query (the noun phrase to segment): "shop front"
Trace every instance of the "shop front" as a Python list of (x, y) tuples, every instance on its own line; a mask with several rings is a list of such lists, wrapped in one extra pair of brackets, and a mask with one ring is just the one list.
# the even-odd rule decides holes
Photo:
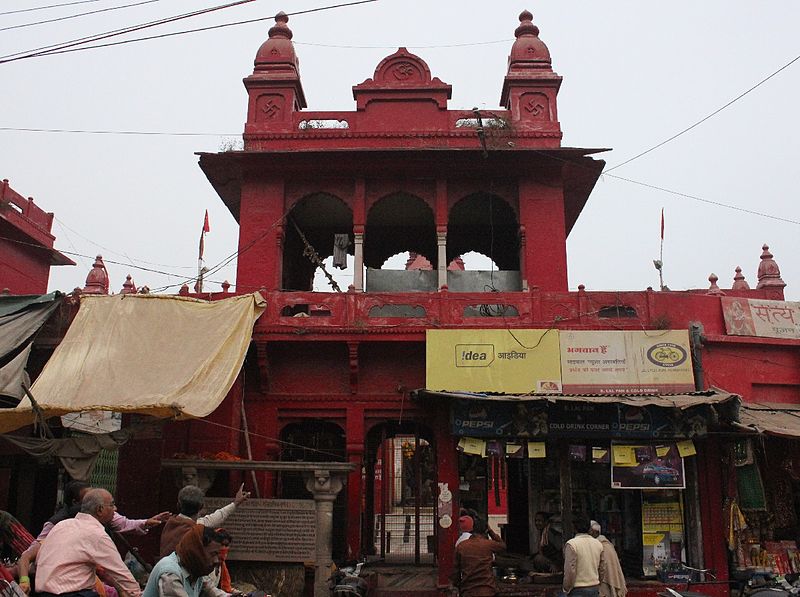
[(727, 566), (721, 536), (716, 543), (705, 541), (718, 533), (719, 506), (709, 509), (711, 502), (721, 503), (717, 441), (707, 433), (715, 430), (716, 421), (735, 416), (739, 397), (719, 391), (663, 396), (594, 396), (560, 395), (496, 396), (439, 392), (420, 392), (420, 400), (444, 399), (450, 402), (452, 432), (458, 439), (460, 508), (476, 512), (500, 528), (509, 552), (498, 559), (498, 574), (504, 594), (537, 594), (557, 592), (561, 581), (559, 554), (564, 542), (573, 536), (572, 517), (579, 512), (600, 523), (603, 533), (615, 546), (632, 595), (654, 594), (666, 584), (686, 586), (687, 581), (707, 581), (713, 578), (687, 569), (712, 569), (716, 578), (724, 580)]
[(797, 545), (800, 540), (800, 406), (793, 404), (775, 404), (749, 403), (741, 406), (738, 425), (741, 435), (728, 441), (725, 446), (724, 470), (726, 491), (724, 509), (725, 533), (731, 558), (731, 575), (736, 582), (733, 587), (743, 592), (748, 587), (771, 583), (774, 577), (797, 581), (800, 570), (800, 552)]
[[(451, 334), (429, 333), (427, 390), (418, 391), (419, 403), (448, 402), (451, 435), (457, 438), (458, 472), (458, 507), (473, 512), (500, 528), (508, 546), (507, 554), (497, 558), (497, 573), (502, 595), (558, 594), (562, 577), (560, 554), (563, 543), (574, 535), (573, 516), (580, 513), (596, 521), (617, 550), (630, 595), (654, 595), (668, 585), (686, 588), (688, 582), (705, 582), (703, 592), (713, 595), (727, 594), (728, 561), (722, 527), (723, 475), (719, 465), (721, 439), (731, 433), (725, 422), (736, 420), (740, 397), (717, 389), (695, 392), (688, 336), (685, 331), (646, 332), (525, 330), (462, 330)], [(440, 566), (448, 560), (442, 552)]]

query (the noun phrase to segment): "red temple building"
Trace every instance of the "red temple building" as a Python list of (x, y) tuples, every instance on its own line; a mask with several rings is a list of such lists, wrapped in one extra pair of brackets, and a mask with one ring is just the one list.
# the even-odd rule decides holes
[[(737, 269), (731, 288), (721, 289), (712, 273), (708, 290), (569, 291), (566, 241), (606, 163), (594, 156), (607, 150), (563, 147), (556, 101), (561, 81), (529, 12), (521, 13), (496, 110), (449, 110), (451, 86), (432, 74), (423, 59), (402, 48), (380, 61), (371, 77), (353, 86), (354, 111), (308, 111), (287, 16), (279, 14), (244, 83), (248, 98), (243, 150), (199, 154), (200, 167), (240, 226), (236, 293), (260, 292), (266, 300), (242, 372), (222, 405), (206, 421), (168, 422), (162, 432), (133, 438), (121, 451), (116, 494), (130, 516), (171, 508), (178, 487), (163, 474), (158, 491), (141, 491), (141, 482), (174, 456), (227, 452), (255, 461), (347, 462), (355, 465), (340, 493), (331, 492), (334, 560), (367, 560), (373, 596), (441, 595), (448, 587), (461, 508), (472, 509), (504, 533), (512, 559), (498, 566), (536, 583), (502, 581), (501, 595), (545, 595), (560, 590), (554, 577), (529, 577), (542, 535), (534, 523), (537, 511), (554, 515), (552, 526), (571, 536), (573, 511), (583, 511), (599, 521), (620, 555), (631, 595), (650, 595), (688, 578), (680, 562), (712, 571), (722, 583), (705, 585), (703, 592), (726, 596), (731, 572), (772, 557), (776, 567), (787, 557), (799, 527), (800, 304), (784, 301), (784, 283), (769, 247), (763, 247), (754, 289)], [(295, 473), (258, 472), (252, 476), (233, 471), (210, 489), (224, 495), (242, 480), (262, 497), (309, 498), (303, 480)], [(314, 290), (314, 275), (327, 258), (355, 268), (350, 288)], [(752, 530), (726, 546), (730, 507), (740, 505)], [(470, 270), (468, 253), (481, 253), (494, 264), (488, 271)], [(109, 280), (96, 270), (86, 285), (108, 293)], [(406, 268), (386, 269), (387, 258), (407, 253)], [(239, 431), (246, 420), (249, 440)]]
[(0, 290), (6, 289), (13, 294), (45, 294), (47, 290), (50, 269), (51, 265), (76, 265), (73, 261), (53, 248), (55, 239), (51, 232), (53, 214), (45, 212), (34, 203), (33, 198), (25, 198), (11, 188), (8, 180), (4, 179), (0, 184), (0, 263)]

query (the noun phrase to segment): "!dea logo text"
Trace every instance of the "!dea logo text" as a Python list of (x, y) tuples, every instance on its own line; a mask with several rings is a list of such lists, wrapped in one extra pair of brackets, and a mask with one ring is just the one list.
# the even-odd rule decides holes
[(457, 344), (455, 347), (455, 363), (456, 367), (487, 367), (494, 361), (494, 346), (491, 344)]
[(647, 352), (647, 358), (655, 365), (666, 368), (670, 368), (678, 366), (685, 362), (687, 358), (687, 352), (682, 346), (672, 343), (667, 342), (663, 343), (659, 343), (651, 347)]

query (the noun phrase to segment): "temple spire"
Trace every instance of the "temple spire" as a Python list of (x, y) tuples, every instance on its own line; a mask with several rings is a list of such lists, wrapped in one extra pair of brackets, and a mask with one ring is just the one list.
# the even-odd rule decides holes
[(551, 58), (549, 50), (539, 37), (539, 29), (533, 22), (533, 15), (525, 9), (519, 16), (520, 23), (515, 30), (516, 39), (512, 47), (508, 60), (508, 68), (501, 92), (500, 105), (511, 111), (511, 119), (517, 127), (529, 128), (548, 133), (557, 139), (555, 146), (560, 145), (561, 132), (557, 116), (557, 105), (556, 98), (562, 78), (553, 71)]

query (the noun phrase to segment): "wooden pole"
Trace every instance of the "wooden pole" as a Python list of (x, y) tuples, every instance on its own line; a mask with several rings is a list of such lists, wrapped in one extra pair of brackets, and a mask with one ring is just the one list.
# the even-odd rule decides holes
[[(249, 461), (253, 459), (251, 444), (249, 434), (247, 419), (244, 402), (244, 398), (242, 398), (241, 405), (241, 415), (247, 453)], [(250, 470), (256, 498), (260, 498), (260, 489), (257, 480), (256, 474), (254, 470)]]

